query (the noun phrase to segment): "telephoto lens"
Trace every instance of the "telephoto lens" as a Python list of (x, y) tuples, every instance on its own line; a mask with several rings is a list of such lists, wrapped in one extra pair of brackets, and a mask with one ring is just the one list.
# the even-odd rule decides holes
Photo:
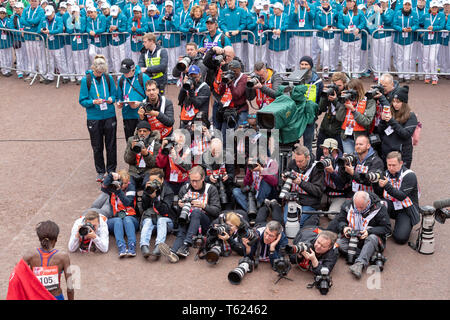
[(189, 223), (189, 220), (191, 208), (192, 207), (191, 203), (192, 199), (188, 198), (183, 200), (183, 206), (181, 210), (180, 214), (178, 218), (178, 221), (180, 225), (185, 225)]
[(249, 220), (251, 221), (256, 219), (257, 213), (257, 203), (255, 194), (255, 190), (253, 188), (249, 190), (248, 195), (248, 212), (247, 212)]
[(178, 71), (183, 72), (188, 68), (191, 62), (191, 61), (190, 57), (186, 56), (176, 64), (176, 67)]
[(316, 165), (319, 170), (324, 170), (326, 166), (327, 167), (332, 165), (332, 158), (330, 157), (324, 157), (322, 160), (318, 161)]
[(346, 154), (342, 157), (337, 159), (337, 165), (340, 167), (345, 167), (346, 164), (350, 164), (350, 165), (354, 163), (355, 159), (356, 158), (352, 155)]
[(239, 238), (245, 238), (249, 240), (248, 245), (251, 246), (259, 239), (257, 232), (255, 230), (244, 225), (243, 225), (239, 227), (237, 233)]
[(293, 181), (297, 178), (296, 173), (295, 175), (294, 171), (289, 171), (284, 174), (284, 175), (286, 178), (286, 179), (285, 183), (284, 183), (279, 196), (281, 200), (282, 199), (283, 199), (290, 193)]
[(241, 259), (240, 258), (238, 267), (229, 272), (228, 276), (228, 280), (229, 280), (231, 284), (236, 285), (240, 284), (242, 280), (246, 273), (249, 273), (253, 271), (254, 266), (254, 262), (248, 257), (245, 257)]
[(348, 234), (350, 237), (348, 250), (347, 255), (347, 264), (354, 264), (356, 257), (357, 252), (357, 248), (359, 241), (359, 231), (355, 230), (352, 229)]
[(214, 246), (209, 250), (208, 251), (205, 256), (206, 261), (210, 264), (217, 264), (220, 257), (220, 255), (222, 251), (222, 245), (220, 241), (216, 241), (214, 244)]

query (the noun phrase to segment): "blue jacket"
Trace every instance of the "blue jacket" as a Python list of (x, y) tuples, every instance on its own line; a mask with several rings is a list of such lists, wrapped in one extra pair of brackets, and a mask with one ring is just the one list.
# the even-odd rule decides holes
[(159, 16), (156, 15), (153, 17), (148, 16), (147, 19), (147, 23), (148, 23), (147, 27), (147, 31), (150, 32), (154, 32), (159, 31), (158, 26), (158, 24)]
[(101, 35), (107, 31), (106, 17), (102, 14), (99, 13), (96, 19), (92, 21), (92, 18), (88, 17), (87, 18), (86, 25), (87, 23), (86, 32), (90, 34), (90, 30), (95, 32), (95, 36), (90, 36), (90, 38), (91, 44), (95, 45), (97, 47), (103, 48), (107, 46), (108, 44), (108, 40), (107, 35)]
[[(22, 18), (15, 13), (15, 14), (12, 15), (9, 20), (9, 24), (8, 28), (14, 30), (24, 30), (24, 27)], [(20, 41), (24, 42), (24, 38), (20, 32), (14, 32), (12, 33), (14, 40)], [(17, 23), (17, 27), (14, 22), (16, 19)]]
[[(221, 30), (225, 33), (229, 31), (233, 31), (237, 30), (241, 31), (245, 29), (247, 24), (246, 17), (247, 15), (243, 8), (237, 7), (233, 10), (227, 8), (221, 11), (219, 18), (219, 26)], [(231, 36), (230, 39), (231, 43), (237, 43), (241, 42), (241, 33), (235, 36)]]
[[(265, 45), (267, 41), (267, 33), (263, 33), (264, 31), (269, 29), (269, 19), (267, 15), (261, 11), (259, 14), (255, 13), (256, 12), (251, 12), (247, 16), (247, 29), (253, 33), (255, 37), (254, 38), (252, 34), (249, 34), (248, 38), (248, 42), (251, 44), (259, 44), (260, 40), (261, 41), (261, 45)], [(260, 16), (264, 16), (264, 24), (258, 24), (257, 22)]]
[(48, 49), (55, 50), (63, 48), (65, 43), (64, 36), (59, 36), (57, 35), (63, 33), (63, 22), (61, 17), (55, 15), (52, 21), (50, 21), (46, 18), (42, 20), (39, 28), (40, 32), (43, 28), (47, 28), (50, 34), (43, 34), (45, 39), (47, 39)]
[[(203, 34), (199, 34), (200, 32), (204, 32), (207, 31), (206, 22), (205, 18), (201, 18), (197, 21), (195, 21), (189, 16), (184, 23), (180, 26), (179, 31), (186, 33), (187, 33), (186, 42), (191, 42), (191, 41), (195, 42), (199, 47), (201, 43), (202, 42)], [(192, 28), (196, 29), (198, 33), (194, 33), (193, 34), (189, 32), (190, 28)]]
[[(67, 22), (67, 30), (66, 28), (67, 33), (71, 34), (76, 33), (85, 33), (86, 31), (86, 17), (80, 15), (79, 19), (75, 21), (75, 24), (72, 23), (72, 19)], [(72, 51), (76, 51), (85, 50), (88, 48), (88, 36), (86, 35), (72, 35), (71, 37), (70, 35)]]
[[(315, 17), (315, 28), (321, 30), (327, 26), (330, 26), (337, 27), (338, 16), (339, 16), (338, 10), (330, 5), (328, 11), (325, 11), (322, 7), (318, 7)], [(333, 39), (335, 34), (335, 32), (328, 32), (320, 31), (322, 32), (317, 32), (317, 36), (322, 38), (329, 39)]]
[[(23, 11), (23, 12), (22, 16), (24, 25), (25, 25), (25, 31), (39, 33), (40, 31), (39, 26), (42, 20), (45, 19), (45, 13), (43, 8), (39, 6), (38, 7), (34, 9), (29, 6)], [(35, 40), (35, 35), (25, 34), (25, 40)]]
[[(174, 14), (171, 20), (164, 20), (162, 19), (166, 16), (162, 15), (161, 15), (159, 20), (158, 23), (158, 27), (161, 32), (167, 31), (174, 32), (178, 31), (179, 26), (177, 24), (180, 18), (177, 14)], [(162, 47), (169, 48), (179, 47), (181, 43), (181, 38), (179, 34), (166, 34), (162, 35)]]
[[(314, 29), (314, 21), (316, 13), (316, 8), (310, 7), (309, 13), (305, 7), (299, 6), (297, 14), (294, 7), (291, 11), (290, 18), (291, 21), (289, 29), (290, 28), (297, 30), (306, 29)], [(294, 35), (305, 37), (310, 37), (314, 34), (311, 32), (299, 32)]]
[(381, 29), (391, 29), (393, 28), (392, 24), (394, 15), (394, 10), (389, 8), (383, 12), (385, 13), (380, 14), (373, 11), (371, 17), (373, 17), (373, 23), (368, 24), (367, 28), (370, 34), (376, 39), (381, 39), (392, 35), (391, 31), (379, 31), (375, 32), (376, 30)]
[[(201, 47), (207, 48), (207, 50), (215, 46), (221, 47), (222, 48), (226, 46), (231, 46), (231, 42), (229, 38), (224, 35), (224, 33), (223, 33), (218, 30), (217, 29), (216, 33), (213, 38), (212, 36), (208, 33), (204, 35), (204, 37), (202, 41)], [(223, 46), (222, 43), (222, 34), (223, 36)]]
[[(10, 48), (12, 44), (12, 40), (11, 33), (7, 31), (0, 31), (0, 49), (5, 49)], [(8, 29), (10, 24), (10, 22), (9, 18), (5, 17), (2, 21), (0, 18), (0, 28), (3, 28)]]
[[(133, 18), (134, 17), (128, 19), (128, 31), (131, 35), (130, 39), (131, 43), (131, 50), (134, 52), (138, 52), (143, 48), (143, 44), (142, 37), (147, 31), (148, 23), (147, 24), (147, 20), (143, 15), (140, 21), (140, 27), (139, 29), (138, 22), (138, 21)], [(132, 32), (132, 27), (136, 27), (136, 31)]]
[[(128, 22), (126, 17), (121, 11), (115, 19), (112, 15), (111, 17), (111, 15), (107, 17), (108, 33), (111, 26), (117, 26), (117, 29), (113, 32), (119, 32), (119, 33), (128, 31)], [(128, 36), (125, 34), (120, 34), (116, 35), (109, 35), (108, 38), (108, 43), (113, 46), (117, 46), (121, 45), (126, 42)]]
[[(146, 99), (145, 90), (145, 84), (150, 78), (147, 74), (141, 72), (140, 66), (136, 65), (135, 74), (133, 78), (128, 81), (123, 74), (119, 79), (118, 82), (116, 101), (125, 101), (128, 95), (128, 101), (142, 101)], [(139, 119), (138, 110), (140, 108), (133, 109), (127, 104), (125, 104), (122, 109), (122, 115), (123, 119)], [(138, 80), (139, 76), (142, 73), (142, 80), (143, 88)], [(123, 83), (123, 85), (120, 84)]]
[(449, 32), (450, 30), (450, 20), (447, 16), (446, 28), (445, 28), (447, 31), (439, 33), (439, 42), (441, 45), (448, 46), (449, 44), (449, 38), (450, 38), (448, 30)]
[[(397, 31), (394, 35), (394, 42), (401, 45), (410, 45), (413, 41), (413, 34), (419, 27), (419, 23), (417, 15), (413, 11), (407, 16), (404, 15), (401, 10), (399, 11), (395, 11), (393, 21), (393, 28)], [(413, 32), (405, 32), (407, 33), (402, 32), (402, 28), (411, 27)]]
[(269, 20), (269, 29), (273, 30), (275, 29), (279, 29), (282, 31), (279, 37), (275, 39), (276, 35), (271, 32), (268, 34), (269, 40), (269, 49), (273, 51), (284, 51), (289, 49), (289, 37), (286, 31), (288, 29), (289, 21), (289, 17), (283, 14), (279, 16), (272, 15)]
[[(362, 11), (358, 10), (358, 14), (355, 16), (353, 15), (353, 11), (350, 11), (346, 14), (343, 13), (345, 12), (341, 12), (338, 19), (338, 28), (344, 31), (344, 30), (349, 28), (352, 23), (355, 29), (356, 28), (360, 30), (364, 29), (365, 27), (366, 22), (364, 17)], [(354, 34), (352, 33), (347, 34), (343, 32), (342, 32), (341, 36), (341, 40), (345, 42), (353, 42), (357, 40)]]
[[(114, 103), (116, 98), (116, 87), (113, 79), (111, 75), (105, 75), (103, 74), (100, 81), (96, 80), (92, 70), (87, 70), (86, 75), (91, 73), (91, 84), (90, 89), (88, 92), (87, 81), (86, 76), (82, 78), (80, 89), (79, 102), (82, 107), (86, 108), (87, 120), (102, 120), (110, 118), (116, 116), (115, 111)], [(105, 110), (101, 110), (101, 105), (97, 105), (93, 104), (93, 100), (98, 99), (104, 99), (106, 100), (111, 97), (113, 103), (110, 104), (106, 103), (107, 109)], [(105, 77), (109, 77), (110, 83), (110, 88), (105, 78)]]
[[(440, 31), (445, 29), (445, 14), (442, 12), (438, 12), (436, 16), (433, 16), (431, 13), (423, 14), (420, 20), (419, 24), (423, 25), (423, 29), (428, 29), (428, 27), (432, 26), (434, 31)], [(429, 32), (420, 32), (420, 40), (422, 44), (426, 45), (439, 44), (439, 37), (437, 33)]]

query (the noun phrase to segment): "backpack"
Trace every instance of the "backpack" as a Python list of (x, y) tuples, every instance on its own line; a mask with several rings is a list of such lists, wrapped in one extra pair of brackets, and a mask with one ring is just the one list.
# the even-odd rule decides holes
[(420, 133), (422, 129), (422, 124), (419, 120), (418, 123), (414, 132), (412, 136), (412, 142), (413, 146), (419, 145), (418, 144), (420, 139)]
[[(86, 76), (86, 82), (88, 91), (89, 93), (92, 83), (92, 74), (90, 73), (89, 72)], [(108, 87), (109, 92), (111, 92), (110, 77), (106, 75), (105, 76)]]

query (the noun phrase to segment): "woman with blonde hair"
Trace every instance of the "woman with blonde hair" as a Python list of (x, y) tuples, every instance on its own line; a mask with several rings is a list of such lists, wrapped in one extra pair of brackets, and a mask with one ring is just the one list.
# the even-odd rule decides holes
[(180, 27), (180, 31), (187, 33), (187, 43), (191, 42), (195, 42), (199, 47), (202, 43), (203, 35), (199, 33), (207, 31), (206, 24), (206, 20), (204, 16), (202, 7), (198, 5), (194, 5), (190, 11), (190, 15)]

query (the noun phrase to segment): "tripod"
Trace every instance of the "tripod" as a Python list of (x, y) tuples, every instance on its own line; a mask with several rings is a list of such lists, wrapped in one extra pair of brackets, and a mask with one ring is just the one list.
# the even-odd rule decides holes
[(294, 281), (293, 280), (285, 276), (288, 274), (283, 273), (279, 273), (278, 275), (278, 279), (276, 280), (274, 284), (277, 284), (281, 279), (285, 279), (290, 281)]

